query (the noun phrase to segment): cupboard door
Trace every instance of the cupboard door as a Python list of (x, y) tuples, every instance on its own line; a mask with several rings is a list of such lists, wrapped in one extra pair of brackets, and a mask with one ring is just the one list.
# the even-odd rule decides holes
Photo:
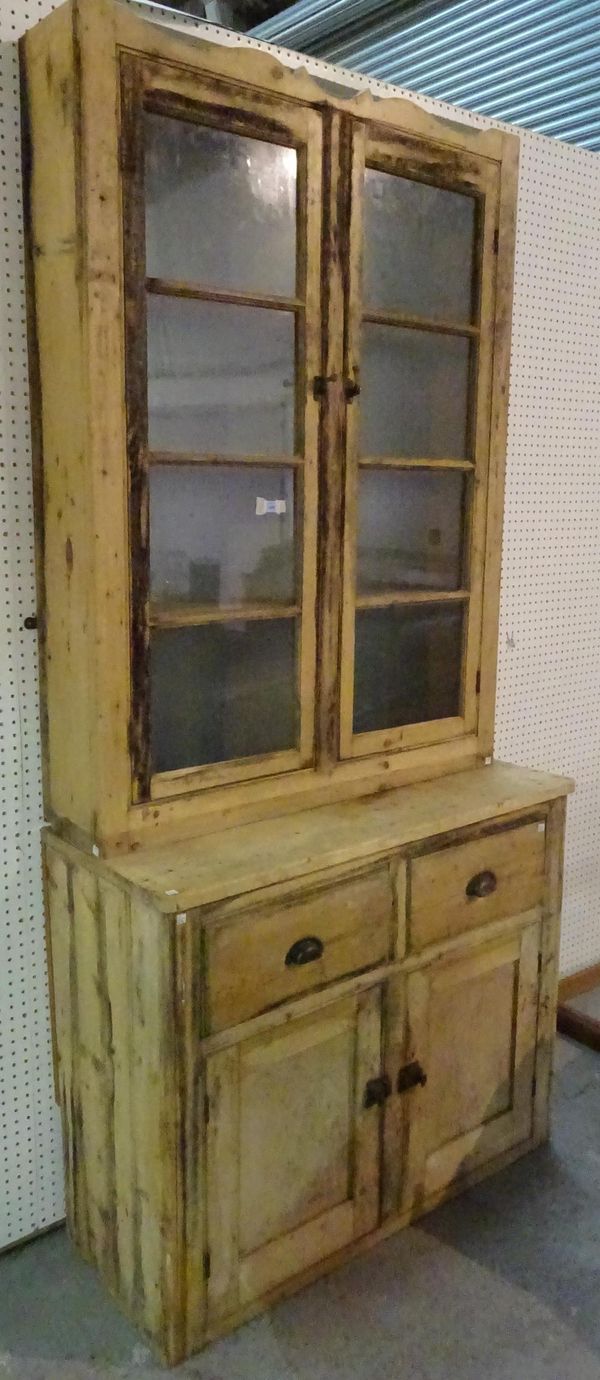
[(205, 76), (130, 56), (123, 58), (123, 114), (127, 395), (132, 573), (132, 757), (136, 800), (161, 797), (309, 766), (314, 756), (315, 631), (318, 403), (311, 387), (320, 362), (321, 117), (315, 110), (233, 87), (226, 94)]
[(376, 988), (358, 996), (349, 996), (309, 1016), (258, 1035), (207, 1058), (207, 1082), (209, 1105), (207, 1160), (207, 1200), (210, 1265), (208, 1299), (210, 1323), (230, 1314), (377, 1226), (379, 1210), (379, 1151), (381, 1108), (376, 1084), (374, 1101), (366, 1093), (366, 1084), (381, 1075), (381, 990)]
[(342, 758), (444, 741), (474, 732), (477, 727), (482, 620), (487, 478), (489, 461), (496, 266), (494, 238), (499, 202), (499, 174), (490, 161), (356, 124), (353, 130), (346, 377), (354, 382), (356, 396), (348, 409), (345, 512), (342, 671), (340, 739)]
[(409, 1038), (408, 1063), (417, 1060), (427, 1077), (426, 1085), (403, 1093), (409, 1101), (407, 1152), (403, 1177), (402, 1207), (409, 1211), (437, 1196), (478, 1167), (529, 1138), (532, 1132), (534, 1074), (539, 980), (540, 924), (536, 923), (509, 938), (482, 945), (465, 955), (446, 958), (408, 975), (406, 997)]

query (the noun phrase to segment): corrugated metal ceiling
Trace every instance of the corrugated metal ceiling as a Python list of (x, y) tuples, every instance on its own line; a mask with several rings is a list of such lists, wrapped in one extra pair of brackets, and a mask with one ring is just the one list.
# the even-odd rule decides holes
[(301, 0), (251, 31), (254, 35), (339, 64), (485, 114), (600, 151), (600, 0), (545, 0), (422, 0), (418, 3), (392, 3), (388, 0)]

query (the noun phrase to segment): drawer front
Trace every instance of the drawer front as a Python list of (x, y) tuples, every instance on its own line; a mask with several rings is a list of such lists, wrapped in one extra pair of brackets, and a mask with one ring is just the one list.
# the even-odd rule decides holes
[(275, 1005), (305, 993), (318, 986), (385, 961), (389, 957), (393, 896), (388, 866), (383, 865), (367, 873), (345, 879), (263, 909), (257, 908), (243, 919), (206, 929), (206, 1004), (208, 1032), (215, 1032), (239, 1023)]
[(521, 913), (542, 904), (544, 879), (545, 833), (543, 824), (533, 823), (486, 836), (414, 859), (410, 868), (409, 942), (412, 951), (419, 951), (433, 943), (438, 943), (489, 922)]

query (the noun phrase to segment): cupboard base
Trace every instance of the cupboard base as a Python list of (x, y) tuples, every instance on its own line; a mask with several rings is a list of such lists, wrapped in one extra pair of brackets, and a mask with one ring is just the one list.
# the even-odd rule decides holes
[[(321, 831), (315, 811), (294, 817), (293, 843), (304, 860), (303, 830), (317, 841), (310, 870), (257, 886), (254, 833), (240, 838), (235, 893), (228, 866), (221, 900), (214, 895), (219, 839), (213, 838), (210, 881), (191, 889), (190, 876), (170, 877), (165, 857), (156, 860), (156, 889), (132, 883), (128, 863), (99, 861), (46, 830), (44, 847), (53, 1002), (56, 1086), (63, 1122), (68, 1227), (83, 1256), (97, 1267), (114, 1298), (168, 1363), (175, 1363), (524, 1154), (546, 1139), (555, 1021), (565, 782), (520, 774), (520, 807), (502, 775), (502, 800), (493, 816), (474, 822), (473, 799), (490, 790), (486, 768), (472, 774), (468, 822), (456, 797), (454, 826), (444, 812), (445, 832), (430, 830), (429, 798), (455, 798), (452, 783), (423, 785), (398, 793), (412, 820), (410, 836), (389, 835), (386, 851), (378, 830), (396, 816), (393, 799), (349, 805), (353, 835), (373, 840), (373, 852), (341, 860), (340, 833)], [(175, 910), (185, 883), (194, 908)], [(414, 821), (418, 801), (427, 824), (419, 836)]]

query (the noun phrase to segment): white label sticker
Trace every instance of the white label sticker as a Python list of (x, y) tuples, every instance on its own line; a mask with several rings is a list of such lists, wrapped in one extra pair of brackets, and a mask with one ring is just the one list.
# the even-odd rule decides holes
[(256, 497), (256, 515), (274, 514), (279, 515), (286, 513), (286, 500), (280, 499), (267, 499), (260, 497)]
[(178, 889), (174, 888), (169, 889), (165, 890), (165, 895), (170, 896), (179, 894)]

